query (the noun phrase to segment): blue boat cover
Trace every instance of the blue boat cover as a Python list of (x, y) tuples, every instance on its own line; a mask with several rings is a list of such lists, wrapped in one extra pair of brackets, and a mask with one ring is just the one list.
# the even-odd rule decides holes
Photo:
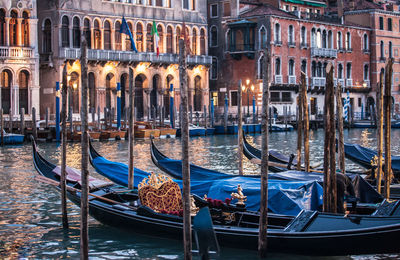
[[(268, 189), (268, 208), (273, 212), (278, 214), (293, 215), (297, 215), (302, 209), (311, 210), (316, 210), (320, 209), (322, 205), (323, 189), (316, 181), (293, 181), (269, 180)], [(250, 210), (259, 210), (260, 202), (260, 178), (250, 178), (242, 176), (228, 176), (221, 179), (211, 178), (205, 177), (201, 180), (197, 178), (191, 180), (191, 192), (202, 197), (206, 194), (208, 198), (223, 200), (227, 198), (231, 198), (231, 193), (236, 191), (239, 184), (242, 186), (244, 195), (247, 196), (246, 207)], [(128, 166), (122, 163), (110, 161), (100, 156), (93, 159), (92, 163), (94, 167), (100, 174), (121, 185), (127, 186), (128, 178)], [(134, 187), (136, 188), (140, 182), (150, 174), (150, 173), (134, 168)], [(182, 189), (182, 180), (173, 180), (176, 181)]]
[[(377, 152), (371, 149), (361, 146), (357, 144), (350, 144), (346, 143), (345, 145), (344, 143), (346, 157), (358, 163), (367, 168), (371, 168), (371, 161), (375, 155), (376, 156), (377, 156)], [(392, 160), (392, 169), (395, 171), (400, 171), (400, 156), (391, 156)]]

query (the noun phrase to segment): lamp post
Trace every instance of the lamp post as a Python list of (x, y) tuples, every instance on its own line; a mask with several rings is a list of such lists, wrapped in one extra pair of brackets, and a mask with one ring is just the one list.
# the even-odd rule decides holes
[(255, 88), (253, 84), (251, 86), (251, 90), (253, 95), (252, 99), (253, 113), (253, 124), (257, 123), (255, 122), (256, 120), (255, 113), (256, 115), (255, 103), (255, 99), (254, 90)]

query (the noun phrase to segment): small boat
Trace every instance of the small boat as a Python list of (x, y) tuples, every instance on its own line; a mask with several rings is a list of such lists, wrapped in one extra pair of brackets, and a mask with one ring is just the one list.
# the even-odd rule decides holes
[[(194, 136), (205, 136), (206, 134), (206, 128), (192, 125), (190, 126), (189, 127), (189, 136), (193, 137)], [(182, 129), (178, 128), (176, 134), (177, 137), (181, 136), (181, 130)]]
[[(346, 158), (347, 158), (360, 165), (368, 169), (374, 168), (371, 164), (371, 162), (376, 155), (377, 157), (377, 152), (371, 149), (361, 146), (357, 144), (353, 144), (345, 143), (344, 145)], [(391, 155), (392, 161), (392, 169), (395, 174), (400, 174), (400, 156), (395, 156)]]
[[(268, 238), (268, 251), (312, 255), (344, 255), (390, 253), (399, 252), (400, 248), (398, 241), (400, 234), (400, 217), (391, 217), (331, 214), (303, 210), (295, 217), (282, 216), (269, 213), (267, 234)], [(182, 207), (180, 190), (166, 194), (163, 187), (176, 189), (176, 184), (164, 176), (160, 187), (152, 188), (151, 178), (142, 180), (138, 191), (128, 191), (116, 185), (92, 178), (89, 179), (89, 214), (102, 223), (154, 236), (182, 239), (183, 219), (178, 211), (159, 210), (155, 202), (145, 200), (148, 193), (155, 190), (160, 199), (165, 199), (176, 201), (171, 207)], [(213, 223), (212, 227), (219, 243), (223, 246), (257, 250), (259, 227), (259, 213), (245, 210), (237, 205), (231, 206), (226, 203), (216, 203), (193, 196), (194, 204), (190, 209), (194, 211), (206, 206), (210, 208)], [(33, 141), (33, 156), (34, 166), (40, 175), (37, 179), (46, 183), (59, 187), (59, 167), (45, 160), (37, 151), (36, 146)], [(68, 167), (67, 192), (67, 197), (78, 206), (80, 206), (81, 196), (79, 172)], [(138, 178), (135, 174), (135, 183)]]
[(3, 128), (3, 140), (5, 145), (22, 144), (24, 141), (24, 135), (11, 133), (6, 133)]
[(127, 131), (115, 129), (111, 129), (109, 130), (101, 130), (101, 132), (99, 138), (101, 140), (120, 140), (124, 138), (125, 138), (126, 132)]
[(271, 118), (272, 122), (270, 123), (268, 127), (270, 132), (278, 132), (291, 131), (295, 128), (292, 125), (288, 124), (280, 124), (276, 123), (275, 118)]
[(364, 120), (362, 121), (354, 121), (352, 125), (353, 128), (376, 128), (376, 127), (375, 123), (371, 121)]

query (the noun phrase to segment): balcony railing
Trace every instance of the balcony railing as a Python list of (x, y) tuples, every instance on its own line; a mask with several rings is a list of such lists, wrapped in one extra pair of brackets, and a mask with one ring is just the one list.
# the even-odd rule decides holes
[(343, 79), (338, 79), (337, 82), (337, 84), (340, 84), (343, 88), (345, 85), (345, 80)]
[(254, 47), (254, 43), (249, 43), (251, 44), (231, 44), (230, 47), (229, 51), (232, 52), (253, 52), (255, 51)]
[(0, 59), (19, 59), (34, 58), (34, 53), (32, 48), (22, 47), (0, 47)]
[(326, 48), (322, 48), (312, 47), (311, 50), (311, 56), (314, 57), (322, 57), (337, 58), (337, 50), (335, 49)]
[(277, 46), (282, 46), (282, 41), (275, 40), (274, 44)]
[(289, 75), (288, 78), (288, 83), (291, 84), (296, 84), (296, 76)]
[[(100, 50), (89, 49), (88, 52), (88, 60), (101, 61), (109, 61), (132, 62), (147, 62), (156, 63), (177, 64), (179, 58), (177, 54), (163, 53), (157, 57), (156, 53), (136, 53), (128, 51), (101, 50)], [(70, 48), (61, 48), (59, 56), (62, 58), (75, 60), (80, 58), (80, 49)], [(204, 55), (197, 55), (195, 56), (189, 56), (187, 62), (190, 64), (212, 65), (212, 57)]]
[(275, 75), (275, 83), (278, 84), (282, 84), (283, 83), (282, 76), (283, 75)]
[(353, 86), (352, 81), (352, 79), (346, 79), (346, 87), (352, 87)]
[(364, 82), (363, 86), (368, 87), (370, 87), (370, 80), (364, 80)]
[(302, 43), (301, 42), (300, 47), (306, 49), (308, 48), (308, 44), (306, 43)]
[(325, 86), (326, 84), (326, 78), (322, 77), (313, 77), (312, 80), (312, 85), (313, 87), (318, 86)]

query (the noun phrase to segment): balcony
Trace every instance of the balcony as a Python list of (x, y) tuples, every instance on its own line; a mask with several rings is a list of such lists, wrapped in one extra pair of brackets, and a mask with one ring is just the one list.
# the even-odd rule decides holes
[(275, 75), (275, 84), (282, 84), (282, 82), (283, 84), (282, 75)]
[(370, 50), (368, 49), (363, 49), (363, 53), (366, 54), (370, 54)]
[(27, 59), (34, 58), (34, 53), (32, 48), (22, 47), (0, 47), (0, 59)]
[(317, 87), (321, 86), (325, 86), (326, 84), (326, 78), (322, 77), (312, 77), (312, 86), (314, 87), (319, 86)]
[(324, 57), (333, 58), (337, 58), (337, 50), (335, 49), (326, 48), (322, 48), (312, 47), (311, 50), (311, 56), (314, 57)]
[(296, 76), (289, 75), (288, 78), (288, 83), (291, 84), (296, 84)]
[[(141, 52), (137, 53), (128, 51), (101, 50), (88, 49), (88, 61), (108, 61), (131, 62), (146, 62), (155, 63), (174, 64), (178, 64), (179, 60), (179, 54), (162, 53), (157, 57), (156, 53), (149, 53)], [(80, 58), (80, 49), (70, 48), (60, 48), (59, 57), (65, 59), (76, 60)], [(198, 55), (194, 56), (189, 56), (186, 63), (190, 64), (211, 65), (212, 63), (212, 57), (204, 55)]]
[(307, 43), (301, 43), (300, 45), (301, 49), (307, 49), (308, 47)]
[(353, 86), (352, 81), (352, 79), (346, 79), (346, 87), (352, 87)]
[(289, 49), (290, 48), (295, 48), (296, 47), (296, 43), (294, 42), (288, 42)]
[(382, 62), (386, 62), (386, 58), (384, 57), (380, 57), (379, 61), (380, 60)]
[(369, 89), (370, 85), (370, 80), (364, 80), (363, 87), (368, 87)]
[(276, 40), (275, 40), (274, 44), (276, 45), (274, 46), (282, 46), (282, 41), (278, 40), (280, 41)]
[(343, 79), (338, 79), (338, 84), (342, 86), (343, 88), (345, 85), (345, 80)]

